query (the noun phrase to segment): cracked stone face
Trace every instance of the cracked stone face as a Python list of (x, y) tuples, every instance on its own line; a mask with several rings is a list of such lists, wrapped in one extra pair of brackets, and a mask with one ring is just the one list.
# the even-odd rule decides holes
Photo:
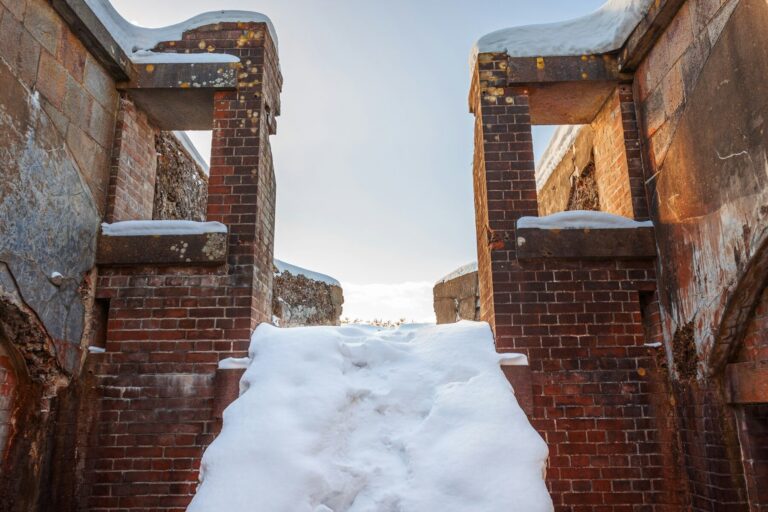
[[(89, 189), (78, 170), (61, 134), (41, 107), (41, 98), (24, 87), (0, 61), (0, 152), (3, 164), (3, 178), (0, 182), (0, 262), (7, 264), (7, 271), (25, 304), (34, 311), (51, 337), (58, 340), (78, 344), (83, 333), (85, 308), (79, 289), (85, 273), (93, 266), (96, 239), (100, 217)], [(55, 272), (62, 274), (59, 287), (48, 279)]]

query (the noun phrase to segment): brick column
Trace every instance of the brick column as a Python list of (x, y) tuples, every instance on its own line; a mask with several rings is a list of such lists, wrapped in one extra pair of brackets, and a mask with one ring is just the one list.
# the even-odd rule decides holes
[(475, 138), (474, 177), (479, 280), (481, 303), (481, 318), (490, 323), (497, 337), (497, 345), (500, 349), (512, 347), (510, 337), (521, 332), (512, 326), (512, 315), (520, 312), (514, 296), (522, 292), (512, 274), (517, 270), (515, 247), (515, 227), (517, 219), (523, 216), (538, 216), (536, 196), (535, 169), (529, 102), (526, 91), (506, 87), (507, 54), (481, 54), (473, 80), (470, 102), (472, 111), (475, 115)]
[(92, 445), (88, 449), (85, 490), (81, 509), (107, 511), (185, 510), (195, 491), (202, 454), (220, 426), (221, 411), (236, 393), (236, 386), (216, 378), (218, 361), (225, 358), (246, 356), (252, 330), (271, 315), (275, 182), (268, 137), (275, 131), (274, 116), (278, 114), (281, 83), (276, 48), (265, 23), (220, 23), (186, 32), (181, 41), (162, 43), (154, 50), (188, 53), (214, 51), (233, 54), (241, 60), (237, 90), (217, 93), (214, 102), (213, 144), (207, 213), (208, 219), (228, 225), (228, 264), (219, 266), (189, 263), (178, 267), (147, 264), (100, 268), (96, 296), (110, 304), (105, 353), (97, 357), (94, 372), (100, 397)]
[(638, 220), (649, 220), (648, 202), (646, 192), (640, 135), (637, 121), (632, 84), (621, 84), (619, 88), (619, 99), (625, 151), (634, 218)]

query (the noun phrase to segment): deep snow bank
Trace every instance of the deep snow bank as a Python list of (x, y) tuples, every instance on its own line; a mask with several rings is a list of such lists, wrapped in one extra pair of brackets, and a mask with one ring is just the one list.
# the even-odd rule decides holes
[(552, 511), (552, 504), (542, 477), (548, 450), (519, 407), (499, 366), (500, 356), (495, 353), (490, 328), (484, 323), (463, 322), (447, 326), (407, 326), (393, 331), (364, 326), (281, 329), (262, 324), (254, 334), (250, 350), (251, 362), (240, 384), (244, 392), (225, 412), (223, 431), (204, 454), (201, 473), (202, 483), (189, 509), (193, 512), (224, 510), (231, 512), (463, 512)]

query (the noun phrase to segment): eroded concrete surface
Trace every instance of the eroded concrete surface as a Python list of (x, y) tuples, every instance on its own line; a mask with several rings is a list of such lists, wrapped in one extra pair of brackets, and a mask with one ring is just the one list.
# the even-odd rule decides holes
[[(5, 300), (18, 300), (31, 309), (51, 338), (59, 342), (79, 345), (84, 331), (85, 300), (82, 296), (86, 274), (93, 266), (100, 216), (90, 192), (66, 147), (65, 138), (41, 107), (38, 95), (21, 84), (4, 62), (0, 59), (0, 156), (3, 178), (0, 182), (0, 252), (0, 279)], [(58, 287), (50, 278), (55, 271), (63, 276)]]
[(652, 201), (653, 216), (657, 223), (661, 268), (662, 301), (667, 313), (668, 340), (679, 327), (693, 322), (696, 342), (703, 360), (710, 354), (716, 341), (720, 319), (750, 261), (768, 235), (768, 86), (764, 81), (768, 68), (768, 5), (764, 0), (742, 0), (733, 13), (704, 67), (695, 88), (686, 97), (686, 106), (659, 172), (654, 178), (656, 186)]

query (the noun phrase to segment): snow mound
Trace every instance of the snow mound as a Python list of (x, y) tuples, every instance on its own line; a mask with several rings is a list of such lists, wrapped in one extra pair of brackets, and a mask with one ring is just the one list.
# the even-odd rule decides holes
[(565, 156), (574, 143), (580, 131), (586, 125), (562, 125), (557, 128), (553, 134), (549, 144), (536, 168), (535, 176), (537, 189), (538, 192), (545, 186), (550, 176), (562, 161)]
[(476, 261), (462, 266), (448, 274), (436, 282), (435, 284), (441, 284), (473, 272), (477, 272), (478, 268), (478, 264)]
[(516, 27), (499, 30), (486, 35), (477, 41), (473, 53), (506, 53), (512, 57), (578, 56), (588, 54), (599, 54), (618, 50), (626, 41), (632, 32), (648, 11), (654, 0), (608, 0), (603, 6), (591, 14), (571, 20), (560, 22)]
[(293, 265), (277, 259), (273, 261), (277, 270), (275, 275), (279, 275), (285, 272), (287, 272), (295, 276), (303, 276), (308, 279), (325, 283), (332, 286), (342, 287), (339, 281), (329, 276)]
[(165, 235), (196, 235), (212, 233), (227, 233), (227, 226), (218, 222), (201, 222), (181, 220), (137, 220), (102, 224), (102, 235), (107, 236), (142, 236)]
[(228, 22), (251, 22), (266, 23), (273, 41), (277, 44), (276, 32), (270, 19), (261, 13), (233, 10), (208, 12), (194, 17), (184, 22), (161, 28), (147, 28), (134, 25), (123, 18), (114, 8), (109, 0), (85, 0), (87, 4), (116, 41), (126, 55), (134, 62), (143, 64), (156, 63), (184, 62), (189, 63), (219, 62), (223, 63), (240, 61), (235, 56), (211, 53), (203, 54), (190, 54), (183, 57), (178, 54), (167, 54), (150, 52), (160, 42), (181, 40), (185, 31), (212, 24)]
[(645, 221), (641, 222), (605, 212), (576, 210), (556, 213), (551, 215), (540, 217), (522, 217), (517, 222), (517, 229), (532, 228), (557, 230), (568, 229), (620, 229), (653, 227), (652, 221)]
[(549, 512), (554, 510), (543, 479), (547, 448), (518, 405), (499, 365), (501, 356), (495, 352), (491, 331), (486, 323), (464, 322), (448, 326), (407, 326), (394, 330), (357, 326), (280, 329), (264, 324), (257, 328), (250, 347), (251, 363), (241, 382), (242, 395), (225, 410), (223, 431), (207, 450), (202, 460), (201, 483), (188, 511), (268, 512), (506, 512), (510, 510)]

